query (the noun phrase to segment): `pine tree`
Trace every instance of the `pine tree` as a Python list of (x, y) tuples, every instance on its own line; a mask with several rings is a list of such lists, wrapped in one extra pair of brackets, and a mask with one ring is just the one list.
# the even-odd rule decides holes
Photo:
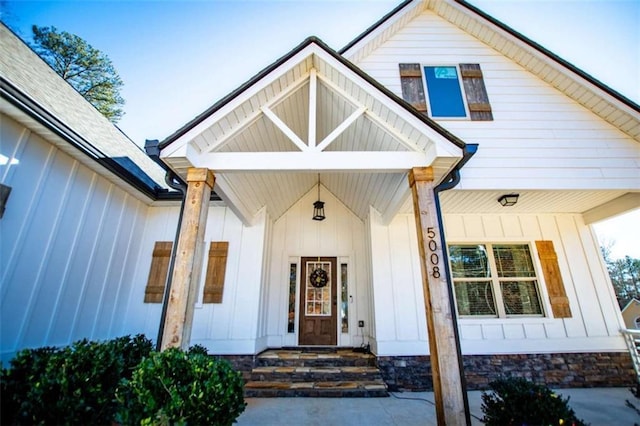
[(39, 27), (35, 25), (32, 28), (34, 41), (31, 46), (38, 55), (53, 68), (53, 70), (70, 84), (89, 102), (108, 119), (115, 123), (122, 117), (123, 111), (120, 107), (124, 105), (124, 100), (120, 95), (120, 89), (124, 85), (108, 56), (99, 50), (94, 48), (80, 37), (63, 31), (59, 31), (54, 27)]

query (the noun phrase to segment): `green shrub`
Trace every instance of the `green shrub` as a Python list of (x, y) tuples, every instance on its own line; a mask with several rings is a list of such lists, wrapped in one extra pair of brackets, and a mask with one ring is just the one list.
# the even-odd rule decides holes
[(114, 392), (122, 379), (130, 378), (135, 367), (151, 352), (152, 342), (143, 336), (139, 335), (134, 337), (126, 336), (103, 342), (93, 342), (85, 339), (75, 342), (70, 347), (27, 349), (19, 352), (10, 364), (10, 368), (2, 371), (2, 424), (111, 424), (117, 408)]
[(482, 421), (488, 426), (541, 425), (563, 425), (568, 426), (573, 425), (577, 426), (585, 424), (582, 420), (578, 419), (573, 411), (568, 405), (569, 398), (564, 399), (545, 386), (532, 383), (522, 378), (507, 378), (494, 381), (489, 385), (493, 393), (482, 393), (482, 410), (484, 414)]
[(163, 352), (153, 354), (142, 362), (134, 372), (131, 380), (125, 380), (117, 392), (117, 397), (121, 405), (117, 418), (118, 422), (125, 425), (231, 425), (244, 410), (246, 405), (243, 396), (243, 380), (240, 372), (234, 371), (229, 363), (223, 360), (218, 360), (203, 354), (198, 349), (186, 353), (178, 349), (168, 349)]

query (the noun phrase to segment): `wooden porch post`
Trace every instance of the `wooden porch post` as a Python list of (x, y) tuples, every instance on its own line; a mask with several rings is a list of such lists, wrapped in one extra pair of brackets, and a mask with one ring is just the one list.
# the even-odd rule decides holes
[(179, 347), (186, 349), (189, 345), (196, 293), (202, 265), (202, 249), (210, 196), (215, 180), (213, 172), (207, 169), (199, 168), (189, 168), (187, 175), (187, 190), (182, 221), (175, 260), (161, 346), (161, 350), (173, 347)]
[(447, 283), (440, 228), (436, 209), (432, 167), (412, 169), (409, 174), (409, 181), (412, 191), (421, 265), (423, 289), (429, 340), (430, 355), (437, 419), (439, 425), (467, 425), (470, 420), (467, 400), (462, 381), (463, 374), (457, 346), (455, 327), (449, 287)]

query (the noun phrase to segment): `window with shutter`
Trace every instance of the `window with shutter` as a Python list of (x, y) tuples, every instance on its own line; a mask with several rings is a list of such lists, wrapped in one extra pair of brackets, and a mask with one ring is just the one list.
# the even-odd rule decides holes
[(536, 241), (536, 246), (541, 264), (554, 317), (559, 318), (568, 318), (572, 317), (571, 311), (568, 298), (566, 294), (560, 270), (556, 253), (552, 241)]
[(470, 64), (425, 66), (415, 63), (399, 64), (403, 100), (408, 102), (419, 111), (435, 119), (453, 119), (468, 118), (473, 121), (489, 121), (493, 120), (492, 112), (481, 69), (479, 64)]
[(204, 290), (203, 303), (222, 303), (228, 251), (229, 243), (227, 242), (211, 242), (209, 251), (206, 277)]
[(145, 292), (144, 303), (162, 303), (164, 294), (173, 243), (171, 242), (159, 241), (155, 243), (153, 252), (151, 265)]
[(458, 313), (461, 317), (490, 317), (543, 316), (543, 311), (538, 289), (538, 281), (528, 244), (488, 244), (477, 244), (449, 245), (449, 253)]

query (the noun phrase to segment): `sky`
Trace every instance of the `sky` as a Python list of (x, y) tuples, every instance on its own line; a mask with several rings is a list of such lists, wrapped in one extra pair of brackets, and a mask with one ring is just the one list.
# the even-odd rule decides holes
[[(30, 40), (31, 25), (50, 26), (78, 35), (109, 56), (125, 84), (121, 94), (126, 101), (125, 115), (117, 125), (140, 147), (146, 139), (164, 139), (221, 98), (298, 45), (308, 36), (317, 36), (334, 49), (339, 50), (401, 2), (397, 0), (340, 1), (334, 0), (181, 1), (177, 0), (68, 0), (64, 1), (0, 0), (2, 19), (24, 39)], [(640, 0), (468, 0), (474, 5), (572, 63), (635, 102), (640, 102)], [(595, 227), (601, 242), (612, 243), (612, 257), (632, 256), (640, 259), (640, 209)]]

